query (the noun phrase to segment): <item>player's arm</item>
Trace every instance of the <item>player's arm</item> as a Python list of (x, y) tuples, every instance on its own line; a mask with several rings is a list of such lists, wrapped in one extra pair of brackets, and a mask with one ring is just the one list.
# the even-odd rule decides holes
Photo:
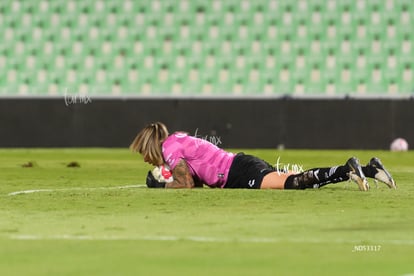
[(166, 183), (165, 188), (194, 188), (195, 186), (194, 180), (184, 159), (180, 159), (180, 160), (172, 171), (173, 177), (174, 180), (172, 182)]

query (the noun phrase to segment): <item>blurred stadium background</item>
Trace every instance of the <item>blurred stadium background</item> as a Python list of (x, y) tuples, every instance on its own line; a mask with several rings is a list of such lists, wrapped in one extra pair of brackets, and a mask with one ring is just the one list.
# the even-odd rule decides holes
[(412, 0), (365, 0), (357, 1), (335, 0), (201, 0), (148, 0), (144, 1), (122, 0), (55, 1), (47, 0), (17, 1), (0, 2), (0, 21), (2, 41), (0, 51), (1, 95), (62, 95), (66, 90), (95, 95), (117, 95), (154, 96), (158, 95), (199, 96), (247, 95), (262, 96), (288, 95), (299, 96), (336, 96), (351, 95), (396, 97), (411, 95), (414, 90), (413, 66), (414, 62), (413, 38), (414, 10)]
[[(334, 131), (337, 142), (327, 147), (365, 147), (385, 148), (394, 136), (402, 135), (410, 139), (414, 137), (411, 119), (414, 119), (412, 100), (414, 89), (414, 28), (414, 2), (410, 0), (211, 0), (86, 0), (2, 0), (0, 4), (0, 110), (3, 129), (2, 146), (46, 146), (51, 145), (74, 146), (122, 146), (126, 143), (114, 138), (108, 144), (74, 137), (89, 137), (99, 133), (99, 124), (103, 120), (102, 130), (122, 122), (126, 128), (117, 130), (123, 141), (139, 128), (146, 122), (158, 119), (166, 121), (175, 128), (193, 129), (202, 128), (208, 134), (222, 133), (231, 142), (231, 136), (238, 135), (250, 140), (255, 138), (245, 134), (246, 129), (237, 129), (238, 123), (227, 117), (230, 110), (238, 115), (239, 120), (267, 129), (270, 142), (247, 144), (247, 146), (277, 146), (292, 141), (291, 147), (323, 147), (325, 136), (319, 134), (329, 126), (339, 122), (343, 124)], [(340, 140), (341, 134), (355, 129), (368, 135), (366, 142), (347, 144)], [(307, 143), (297, 142), (310, 132), (301, 126), (305, 120), (322, 121), (330, 117), (334, 121), (323, 121), (319, 129), (308, 123), (318, 134)], [(89, 96), (92, 102), (88, 107), (76, 105), (66, 108), (61, 98), (68, 96)], [(285, 124), (294, 124), (304, 130), (291, 132), (283, 122), (273, 128), (270, 123), (260, 124), (266, 118), (275, 121), (286, 120)], [(72, 133), (71, 142), (57, 142), (46, 136), (56, 130), (55, 139), (62, 141)], [(255, 120), (242, 118), (254, 100), (255, 109), (249, 113)], [(217, 106), (224, 98), (229, 101), (221, 109)], [(230, 142), (228, 146), (243, 146), (247, 143)], [(33, 139), (28, 143), (21, 137), (30, 134)], [(185, 108), (192, 99), (196, 109)], [(379, 117), (383, 128), (377, 134)], [(198, 118), (200, 110), (204, 110), (204, 117)], [(273, 109), (276, 117), (264, 109)], [(357, 122), (361, 116), (369, 119)], [(210, 113), (221, 113), (216, 118)], [(261, 105), (274, 103), (274, 107)], [(127, 123), (135, 117), (135, 123)], [(369, 130), (377, 122), (377, 128)], [(283, 134), (270, 135), (278, 131)]]

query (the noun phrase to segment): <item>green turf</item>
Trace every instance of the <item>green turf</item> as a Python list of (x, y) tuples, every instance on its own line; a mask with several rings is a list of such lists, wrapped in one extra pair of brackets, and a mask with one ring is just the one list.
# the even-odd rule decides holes
[[(360, 192), (356, 184), (347, 182), (328, 186), (318, 190), (293, 191), (196, 189), (192, 190), (153, 190), (135, 187), (119, 187), (143, 184), (146, 172), (150, 168), (139, 157), (123, 149), (0, 149), (0, 275), (400, 275), (413, 274), (414, 236), (413, 204), (414, 152), (394, 153), (382, 151), (308, 151), (244, 150), (274, 164), (279, 156), (282, 163), (299, 164), (305, 168), (343, 164), (348, 157), (355, 155), (364, 163), (372, 156), (378, 156), (393, 174), (399, 188), (393, 191), (380, 183), (377, 189), (372, 180), (370, 192)], [(15, 191), (41, 190), (33, 193), (9, 195)], [(81, 167), (66, 167), (70, 162), (77, 162)], [(22, 167), (30, 162), (33, 167)]]

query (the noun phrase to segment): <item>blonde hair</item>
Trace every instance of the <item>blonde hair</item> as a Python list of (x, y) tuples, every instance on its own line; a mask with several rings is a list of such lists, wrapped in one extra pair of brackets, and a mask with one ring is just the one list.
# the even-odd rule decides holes
[(129, 147), (131, 151), (140, 153), (145, 159), (153, 164), (157, 165), (161, 165), (165, 162), (162, 153), (162, 143), (169, 135), (167, 127), (163, 123), (159, 122), (155, 122), (150, 124), (143, 129), (139, 132), (134, 140)]

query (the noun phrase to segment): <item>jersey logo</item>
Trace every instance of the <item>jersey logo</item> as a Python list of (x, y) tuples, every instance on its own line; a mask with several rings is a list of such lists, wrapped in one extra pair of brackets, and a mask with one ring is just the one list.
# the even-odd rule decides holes
[(174, 134), (175, 136), (175, 137), (179, 138), (183, 138), (189, 135), (186, 134), (188, 133), (178, 132)]
[(248, 183), (249, 186), (252, 187), (255, 185), (255, 179), (251, 179), (253, 180), (249, 180)]

